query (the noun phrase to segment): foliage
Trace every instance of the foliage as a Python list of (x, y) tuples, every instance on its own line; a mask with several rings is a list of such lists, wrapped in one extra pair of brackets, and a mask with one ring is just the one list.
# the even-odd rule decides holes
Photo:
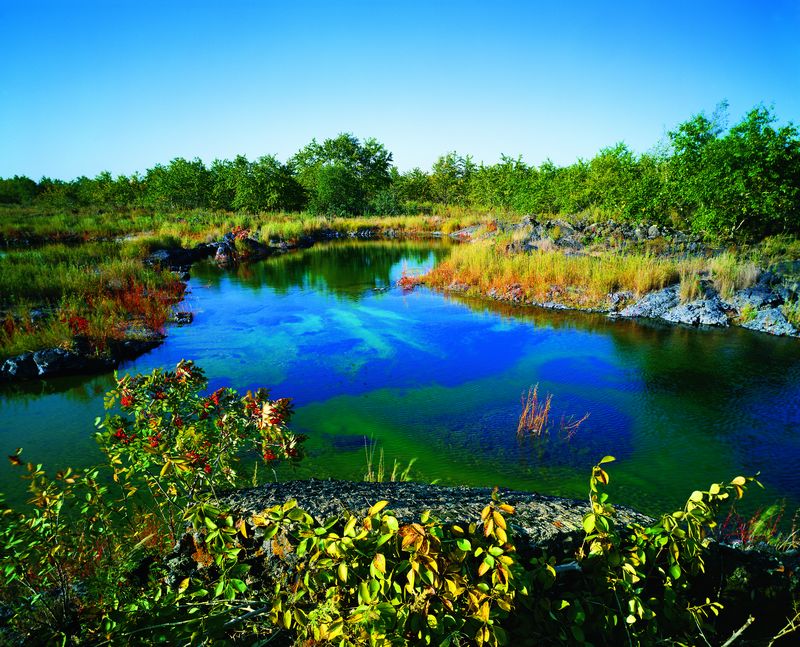
[(329, 213), (337, 215), (363, 213), (368, 202), (389, 186), (392, 155), (383, 145), (373, 138), (368, 138), (362, 142), (352, 134), (346, 133), (320, 143), (314, 140), (295, 155), (290, 162), (297, 171), (297, 177), (309, 196), (309, 206), (314, 213)]
[(657, 524), (647, 527), (634, 523), (627, 527), (619, 527), (614, 519), (615, 511), (605, 490), (610, 479), (603, 465), (615, 459), (607, 456), (593, 468), (590, 484), (591, 511), (584, 517), (583, 524), (587, 534), (578, 558), (589, 577), (589, 592), (594, 604), (585, 606), (588, 624), (602, 631), (606, 644), (649, 644), (665, 639), (667, 632), (671, 640), (687, 638), (713, 630), (713, 617), (719, 614), (722, 604), (709, 598), (697, 599), (692, 590), (692, 581), (704, 572), (704, 557), (720, 508), (732, 498), (740, 498), (749, 483), (759, 483), (752, 477), (736, 477), (727, 484), (713, 483), (707, 491), (694, 491), (682, 510), (662, 515)]
[[(190, 362), (180, 362), (174, 371), (153, 370), (152, 374), (121, 378), (106, 399), (106, 407), (113, 408), (119, 400), (120, 410), (99, 421), (97, 439), (108, 460), (107, 465), (82, 472), (67, 470), (50, 478), (40, 465), (25, 464), (31, 497), (29, 510), (15, 511), (5, 508), (0, 538), (4, 547), (0, 561), (6, 581), (0, 597), (12, 615), (5, 636), (25, 641), (71, 643), (88, 638), (93, 641), (130, 629), (137, 621), (137, 615), (161, 607), (167, 615), (174, 613), (172, 602), (161, 602), (160, 581), (151, 568), (183, 533), (187, 522), (203, 528), (206, 544), (226, 548), (229, 531), (212, 520), (221, 513), (216, 494), (219, 487), (240, 486), (248, 481), (238, 468), (241, 451), (250, 445), (271, 465), (280, 460), (297, 461), (302, 457), (302, 437), (291, 434), (287, 427), (292, 408), (286, 400), (269, 400), (264, 390), (240, 398), (232, 389), (220, 389), (207, 396), (200, 394), (207, 384), (202, 371)], [(13, 465), (23, 466), (18, 450), (10, 459)], [(235, 581), (219, 594), (229, 595), (237, 585)], [(229, 551), (223, 555), (232, 560), (237, 555)]]
[(757, 106), (728, 129), (725, 102), (710, 116), (701, 113), (674, 127), (666, 140), (644, 154), (635, 154), (623, 141), (602, 149), (593, 158), (558, 167), (549, 159), (537, 166), (503, 155), (497, 164), (476, 164), (471, 157), (452, 152), (439, 157), (428, 172), (417, 167), (402, 174), (392, 164), (392, 154), (376, 139), (361, 140), (349, 133), (306, 145), (284, 164), (271, 155), (251, 161), (240, 155), (232, 160), (216, 160), (208, 167), (200, 160), (173, 159), (167, 166), (158, 164), (141, 175), (113, 177), (106, 171), (94, 178), (80, 177), (70, 182), (43, 177), (38, 183), (26, 177), (0, 178), (0, 204), (32, 205), (65, 211), (148, 207), (172, 210), (206, 208), (249, 212), (310, 210), (314, 214), (343, 215), (421, 213), (443, 206), (469, 206), (480, 209), (501, 209), (516, 213), (585, 214), (592, 218), (655, 222), (689, 228), (710, 238), (760, 239), (766, 236), (800, 232), (800, 130), (790, 122), (778, 127), (776, 115), (765, 106)]
[(753, 478), (740, 477), (692, 494), (683, 509), (663, 516), (655, 525), (620, 524), (607, 494), (609, 456), (592, 469), (589, 512), (582, 518), (586, 536), (574, 562), (563, 564), (540, 551), (519, 553), (510, 517), (515, 511), (495, 493), (475, 521), (461, 525), (445, 524), (424, 511), (416, 521), (401, 520), (380, 500), (363, 515), (348, 513), (320, 522), (291, 502), (243, 516), (228, 509), (217, 495), (218, 488), (241, 485), (249, 479), (238, 463), (243, 449), (253, 447), (270, 464), (279, 459), (300, 460), (302, 439), (288, 432), (289, 402), (269, 400), (265, 391), (240, 397), (229, 388), (202, 395), (206, 383), (201, 369), (182, 361), (174, 370), (121, 378), (105, 402), (113, 411), (98, 423), (97, 438), (109, 464), (80, 473), (69, 469), (50, 478), (40, 465), (24, 465), (17, 450), (10, 460), (25, 469), (32, 497), (28, 511), (3, 510), (0, 563), (5, 579), (0, 598), (8, 615), (1, 637), (8, 642), (210, 644), (218, 641), (260, 644), (281, 634), (299, 644), (652, 644), (665, 641), (694, 642), (699, 633), (712, 635), (720, 603), (696, 592), (693, 584), (703, 571), (709, 534), (720, 506), (741, 494)]

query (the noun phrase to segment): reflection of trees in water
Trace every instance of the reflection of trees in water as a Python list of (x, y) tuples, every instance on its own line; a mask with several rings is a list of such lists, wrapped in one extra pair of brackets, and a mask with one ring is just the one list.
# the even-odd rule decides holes
[(114, 379), (112, 372), (96, 376), (83, 375), (53, 378), (46, 380), (32, 380), (4, 385), (0, 389), (0, 398), (9, 401), (34, 401), (41, 397), (56, 394), (62, 394), (69, 400), (86, 403), (94, 401), (97, 397), (102, 396), (114, 387)]
[(611, 319), (601, 314), (551, 310), (462, 297), (455, 295), (449, 297), (477, 311), (491, 312), (516, 321), (527, 321), (539, 327), (580, 330), (601, 335), (611, 341), (623, 365), (636, 368), (648, 391), (653, 391), (728, 399), (744, 397), (753, 386), (780, 389), (789, 385), (800, 391), (800, 340), (773, 336), (738, 328), (702, 330), (646, 320)]
[[(308, 249), (291, 252), (253, 263), (242, 263), (232, 270), (242, 285), (254, 289), (269, 287), (280, 293), (302, 287), (334, 293), (338, 296), (359, 300), (368, 286), (389, 286), (391, 281), (391, 268), (405, 260), (411, 265), (421, 265), (429, 261), (431, 254), (437, 263), (448, 254), (450, 245), (446, 242), (383, 241), (377, 242), (353, 242), (349, 241), (316, 245)], [(194, 275), (202, 282), (217, 285), (224, 273), (206, 266)]]

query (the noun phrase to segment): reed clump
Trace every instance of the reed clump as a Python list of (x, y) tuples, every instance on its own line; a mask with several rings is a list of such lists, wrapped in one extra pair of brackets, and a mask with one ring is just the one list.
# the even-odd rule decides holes
[[(552, 427), (550, 417), (553, 395), (549, 392), (542, 400), (539, 396), (538, 384), (530, 387), (527, 394), (523, 394), (521, 398), (522, 410), (518, 421), (517, 434), (518, 439), (533, 438), (540, 438), (550, 433)], [(582, 425), (589, 417), (588, 412), (578, 419), (573, 416), (562, 416), (558, 428), (559, 436), (567, 440), (572, 439)]]

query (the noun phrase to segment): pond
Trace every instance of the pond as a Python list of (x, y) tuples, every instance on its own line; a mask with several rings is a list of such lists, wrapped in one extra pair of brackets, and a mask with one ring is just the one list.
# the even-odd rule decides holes
[[(196, 314), (193, 325), (171, 328), (165, 344), (120, 369), (132, 373), (173, 366), (182, 358), (192, 358), (208, 373), (211, 389), (229, 385), (241, 391), (266, 385), (275, 397), (293, 397), (296, 409), (292, 428), (308, 435), (309, 457), (296, 471), (279, 470), (278, 478), (333, 477), (361, 479), (366, 469), (365, 445), (382, 449), (388, 472), (396, 460), (403, 469), (413, 458), (412, 479), (445, 484), (492, 485), (584, 498), (591, 465), (607, 453), (618, 459), (611, 467), (613, 499), (652, 513), (681, 503), (692, 490), (736, 475), (760, 473), (767, 490), (751, 499), (750, 506), (785, 497), (790, 507), (800, 504), (800, 342), (737, 329), (703, 331), (611, 320), (604, 316), (514, 307), (447, 296), (420, 287), (407, 294), (393, 284), (404, 273), (423, 272), (449, 253), (445, 241), (409, 242), (334, 243), (226, 270), (205, 263), (194, 266), (185, 305)], [(54, 468), (88, 465), (101, 459), (92, 437), (94, 417), (103, 415), (102, 397), (114, 378), (106, 376), (54, 380), (0, 391), (0, 442), (6, 454), (23, 445), (23, 458)], [(516, 436), (522, 395), (537, 383), (540, 395), (552, 394), (553, 434), (521, 443)], [(0, 489), (12, 501), (23, 498), (23, 485), (7, 462), (0, 469)], [(590, 415), (569, 440), (558, 433), (559, 421), (579, 418)]]

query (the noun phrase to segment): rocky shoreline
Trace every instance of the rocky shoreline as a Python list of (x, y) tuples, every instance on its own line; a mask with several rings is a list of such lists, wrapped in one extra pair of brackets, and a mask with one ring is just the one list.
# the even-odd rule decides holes
[[(505, 290), (490, 290), (479, 295), (485, 298), (520, 305), (606, 314), (611, 318), (648, 319), (696, 328), (740, 326), (747, 329), (779, 336), (799, 337), (800, 332), (786, 317), (782, 305), (800, 300), (800, 261), (788, 261), (762, 270), (753, 285), (738, 291), (726, 299), (719, 294), (709, 278), (699, 281), (697, 298), (681, 303), (678, 283), (647, 294), (634, 301), (632, 292), (608, 293), (605, 304), (594, 308), (579, 308), (555, 299), (541, 302), (527, 299), (522, 286), (518, 284), (508, 285)], [(452, 236), (469, 242), (494, 239), (499, 233), (512, 233), (515, 239), (505, 247), (505, 253), (524, 254), (540, 249), (558, 250), (566, 255), (581, 255), (591, 245), (599, 243), (617, 250), (656, 250), (659, 256), (713, 255), (717, 251), (703, 245), (698, 236), (646, 223), (632, 225), (610, 221), (602, 223), (568, 223), (562, 220), (539, 221), (532, 216), (527, 216), (519, 223), (504, 227), (499, 225), (493, 232), (482, 233), (479, 227), (463, 228)], [(468, 285), (454, 281), (444, 291), (465, 294), (473, 289)]]
[[(800, 333), (788, 320), (781, 306), (800, 298), (800, 260), (777, 265), (762, 272), (754, 285), (737, 292), (730, 299), (723, 299), (709, 280), (701, 281), (698, 298), (681, 304), (677, 284), (647, 294), (633, 303), (633, 294), (626, 292), (609, 293), (605, 306), (595, 308), (577, 308), (557, 300), (538, 302), (526, 299), (521, 285), (510, 285), (504, 291), (491, 290), (480, 297), (520, 305), (603, 313), (615, 318), (648, 319), (694, 327), (720, 327), (737, 326), (774, 335), (798, 337)], [(514, 241), (505, 248), (506, 253), (529, 253), (538, 249), (555, 249), (567, 255), (583, 254), (590, 245), (604, 244), (622, 250), (650, 249), (659, 255), (714, 254), (713, 250), (703, 245), (698, 236), (646, 223), (635, 225), (610, 221), (597, 223), (538, 220), (533, 216), (526, 216), (518, 223), (507, 225), (499, 223), (492, 229), (482, 226), (468, 227), (449, 234), (433, 231), (427, 235), (434, 238), (448, 236), (456, 241), (470, 242), (494, 238), (503, 233), (511, 233)], [(186, 282), (194, 262), (211, 259), (223, 266), (252, 261), (313, 246), (317, 242), (345, 239), (370, 240), (408, 237), (407, 233), (372, 227), (365, 227), (346, 233), (331, 229), (325, 229), (290, 242), (279, 239), (260, 241), (244, 230), (230, 232), (216, 242), (199, 244), (192, 248), (159, 249), (146, 258), (145, 263), (174, 271)], [(162, 343), (165, 336), (159, 332), (136, 326), (127, 337), (111, 344), (104, 355), (98, 356), (79, 340), (72, 349), (49, 348), (10, 357), (0, 363), (0, 384), (70, 375), (103, 373), (117, 367), (122, 361), (133, 359)], [(172, 324), (191, 324), (191, 313), (177, 312)], [(463, 293), (470, 291), (470, 286), (454, 283), (444, 288), (446, 292)]]

